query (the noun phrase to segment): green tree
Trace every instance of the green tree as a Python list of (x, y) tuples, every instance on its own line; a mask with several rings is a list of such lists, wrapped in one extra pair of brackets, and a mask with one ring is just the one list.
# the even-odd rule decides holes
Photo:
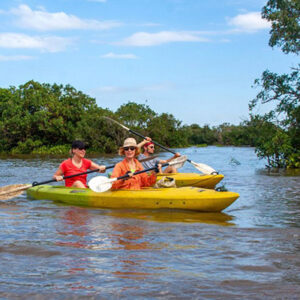
[(138, 104), (134, 102), (128, 102), (128, 103), (120, 106), (116, 112), (116, 115), (119, 117), (120, 121), (130, 128), (141, 129), (145, 130), (148, 126), (150, 121), (154, 118), (155, 118), (157, 114), (147, 105), (143, 104)]
[[(257, 145), (257, 151), (261, 157), (267, 157), (271, 167), (300, 167), (300, 110), (299, 106), (300, 98), (300, 64), (293, 68), (290, 74), (284, 74), (280, 75), (267, 70), (263, 72), (261, 79), (256, 79), (254, 83), (256, 87), (260, 87), (261, 91), (257, 94), (256, 98), (250, 102), (249, 107), (251, 116), (255, 118), (254, 108), (260, 103), (276, 102), (276, 107), (268, 113), (263, 116), (264, 122), (273, 122), (277, 129), (275, 136), (271, 138), (268, 136)], [(262, 17), (271, 22), (272, 26), (269, 44), (272, 47), (279, 46), (285, 54), (292, 53), (298, 55), (300, 50), (300, 4), (299, 0), (269, 0), (262, 10)]]
[(30, 81), (21, 86), (4, 89), (0, 89), (0, 152), (21, 153), (66, 154), (70, 144), (75, 139), (80, 139), (86, 142), (90, 151), (109, 153), (116, 153), (118, 148), (123, 142), (128, 133), (104, 119), (103, 115), (119, 120), (129, 127), (145, 135), (149, 135), (154, 139), (170, 147), (187, 145), (187, 135), (185, 129), (181, 126), (181, 122), (177, 120), (170, 114), (157, 115), (149, 106), (132, 102), (123, 105), (114, 113), (109, 110), (98, 107), (95, 100), (69, 85), (43, 84), (34, 81)]
[(193, 124), (189, 126), (189, 136), (188, 138), (189, 144), (196, 145), (204, 144), (211, 145), (217, 142), (217, 137), (216, 132), (215, 130), (210, 128), (210, 126), (206, 124), (202, 127), (201, 127), (197, 124)]
[(246, 133), (246, 127), (242, 125), (237, 126), (226, 123), (224, 123), (217, 127), (218, 137), (218, 141), (220, 144), (227, 145), (241, 146), (245, 145), (249, 145), (249, 140)]
[(148, 135), (154, 140), (158, 141), (159, 143), (168, 147), (180, 147), (188, 145), (186, 133), (184, 135), (185, 129), (181, 125), (181, 121), (177, 120), (172, 114), (163, 113), (157, 116), (150, 121), (148, 128)]
[(78, 91), (69, 85), (64, 86), (55, 84), (43, 84), (33, 81), (29, 81), (18, 88), (12, 87), (0, 90), (0, 105), (1, 121), (0, 125), (1, 135), (1, 151), (11, 151), (17, 153), (29, 153), (42, 146), (50, 147), (58, 145), (70, 144), (75, 138), (85, 138), (84, 132), (78, 131), (78, 126), (81, 121), (86, 118), (89, 114), (97, 112), (98, 108), (94, 99), (89, 97)]
[(280, 47), (284, 53), (288, 53), (292, 52), (298, 54), (300, 50), (300, 29), (299, 18), (300, 4), (299, 0), (269, 0), (262, 10), (262, 17), (271, 22), (272, 26), (270, 33), (269, 45), (272, 47), (276, 46)]
[(129, 102), (119, 107), (119, 108), (116, 112), (116, 116), (123, 124), (136, 131), (139, 132), (145, 136), (150, 136), (153, 140), (157, 141), (162, 144), (170, 147), (185, 146), (188, 144), (187, 140), (187, 136), (184, 132), (184, 128), (181, 127), (181, 123), (179, 120), (175, 119), (173, 115), (164, 113), (160, 115), (156, 113), (147, 105), (143, 104), (138, 104), (133, 102)]

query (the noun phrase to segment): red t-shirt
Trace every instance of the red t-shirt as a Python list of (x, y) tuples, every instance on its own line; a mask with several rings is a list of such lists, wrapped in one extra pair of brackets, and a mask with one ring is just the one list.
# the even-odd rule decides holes
[[(92, 163), (91, 160), (86, 159), (82, 158), (82, 164), (80, 168), (76, 167), (72, 162), (72, 161), (71, 157), (61, 163), (60, 168), (65, 176), (68, 176), (73, 175), (79, 173), (85, 172), (90, 168)], [(72, 186), (74, 182), (79, 180), (80, 181), (87, 187), (87, 174), (65, 179), (65, 186), (70, 187)]]

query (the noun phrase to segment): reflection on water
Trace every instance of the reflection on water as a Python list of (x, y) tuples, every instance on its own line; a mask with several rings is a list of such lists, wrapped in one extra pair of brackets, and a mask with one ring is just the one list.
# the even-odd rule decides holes
[[(63, 221), (61, 226), (57, 229), (57, 233), (62, 236), (67, 236), (67, 241), (62, 240), (55, 243), (60, 246), (63, 246), (79, 248), (88, 248), (88, 246), (85, 242), (84, 237), (88, 235), (89, 233), (86, 225), (89, 219), (88, 211), (77, 208), (73, 207), (64, 211), (61, 216)], [(75, 237), (75, 241), (69, 241), (69, 237), (70, 235)]]
[[(151, 273), (143, 271), (140, 271), (145, 269), (143, 264), (148, 262), (145, 260), (140, 258), (138, 251), (152, 250), (155, 246), (145, 239), (148, 233), (146, 227), (138, 225), (133, 225), (121, 223), (117, 223), (113, 222), (111, 225), (111, 234), (109, 235), (112, 241), (113, 249), (120, 253), (116, 263), (114, 267), (112, 274), (118, 278), (133, 278), (137, 280), (144, 280)], [(119, 250), (125, 250), (120, 252)]]
[[(0, 201), (0, 261), (0, 299), (68, 299), (153, 298), (240, 299), (298, 299), (300, 292), (300, 174), (289, 172), (271, 172), (263, 169), (264, 162), (257, 159), (252, 148), (214, 147), (200, 148), (192, 147), (179, 150), (194, 161), (207, 163), (226, 176), (220, 184), (225, 184), (226, 188), (240, 194), (240, 198), (222, 213), (203, 213), (176, 210), (92, 209), (59, 205), (46, 200), (40, 201), (31, 201), (22, 195), (10, 200)], [(15, 158), (0, 160), (0, 186), (50, 179), (62, 159)], [(100, 157), (93, 160), (101, 164), (110, 164), (118, 161), (119, 157)], [(186, 164), (181, 171), (190, 172), (196, 171), (191, 164)], [(166, 153), (160, 153), (164, 159), (170, 156)]]
[(270, 169), (264, 168), (266, 169), (261, 169), (257, 170), (257, 174), (265, 175), (270, 176), (300, 176), (300, 169)]
[(111, 231), (114, 232), (118, 232), (111, 235), (117, 248), (115, 249), (134, 250), (140, 250), (151, 249), (151, 245), (149, 242), (145, 241), (141, 241), (143, 238), (145, 233), (145, 229), (144, 229), (140, 226), (135, 226), (126, 224), (112, 223), (111, 226)]
[(226, 226), (230, 226), (234, 225), (233, 221), (233, 217), (225, 213), (201, 213), (193, 211), (177, 210), (166, 209), (154, 210), (145, 210), (123, 209), (116, 209), (108, 212), (107, 211), (107, 215), (120, 218), (135, 218), (141, 220), (149, 221), (166, 222), (183, 222), (190, 223), (195, 222), (209, 224), (219, 225)]

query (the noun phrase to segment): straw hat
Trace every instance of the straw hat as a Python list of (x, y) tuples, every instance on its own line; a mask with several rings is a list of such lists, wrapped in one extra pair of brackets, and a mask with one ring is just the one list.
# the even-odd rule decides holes
[(135, 155), (136, 156), (138, 156), (140, 154), (140, 150), (135, 139), (133, 138), (128, 138), (124, 140), (123, 146), (119, 148), (119, 155), (125, 155), (124, 151), (124, 147), (128, 147), (132, 146), (136, 148)]

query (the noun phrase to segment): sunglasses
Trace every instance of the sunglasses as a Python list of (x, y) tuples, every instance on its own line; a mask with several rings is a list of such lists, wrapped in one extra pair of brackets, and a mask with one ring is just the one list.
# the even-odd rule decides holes
[(133, 146), (129, 146), (131, 147), (126, 147), (122, 148), (125, 150), (123, 151), (128, 151), (129, 150), (133, 151), (137, 148)]
[(86, 148), (84, 147), (79, 147), (76, 149), (82, 150), (86, 150)]
[(154, 149), (156, 147), (152, 146), (149, 146), (149, 148)]

